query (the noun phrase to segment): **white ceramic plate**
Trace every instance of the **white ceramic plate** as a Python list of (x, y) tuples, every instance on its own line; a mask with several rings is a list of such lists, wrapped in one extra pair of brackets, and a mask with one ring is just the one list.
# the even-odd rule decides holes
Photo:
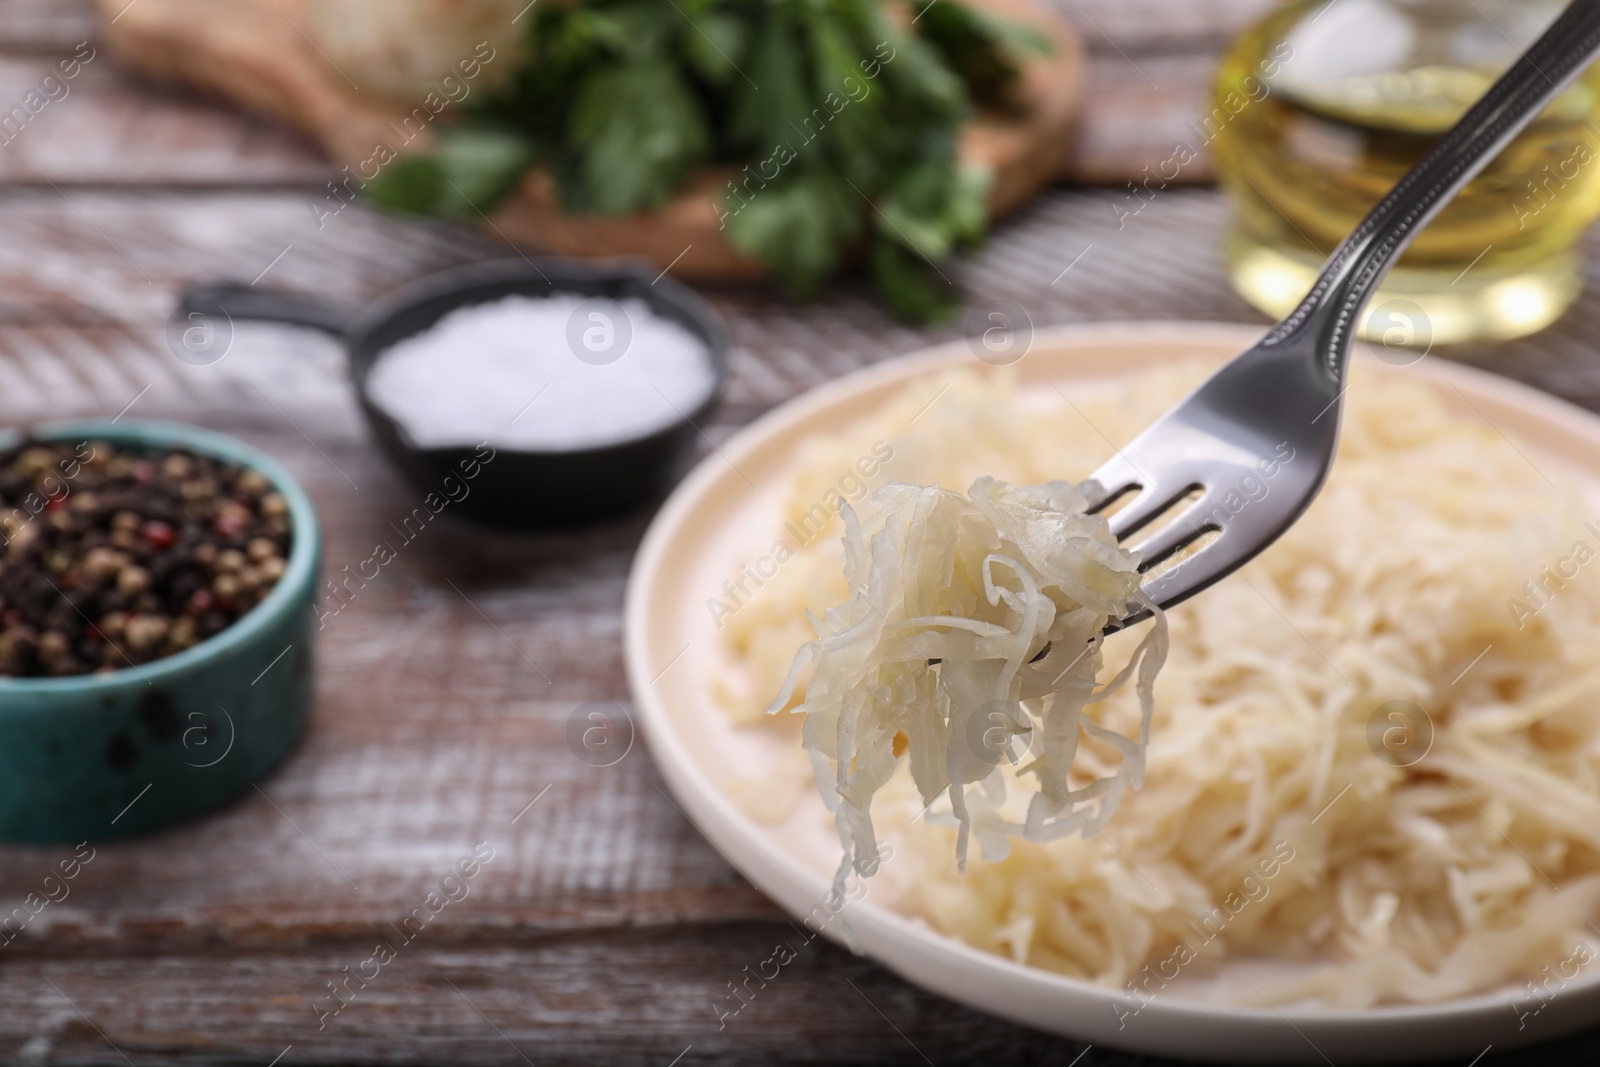
[[(627, 596), (625, 630), (628, 672), (638, 720), (660, 771), (684, 811), (715, 846), (756, 885), (799, 919), (812, 914), (826, 896), (839, 851), (811, 801), (786, 820), (772, 825), (757, 822), (729, 797), (732, 782), (781, 764), (778, 731), (735, 728), (710, 695), (722, 668), (709, 601), (738, 565), (771, 545), (797, 442), (815, 433), (837, 431), (871, 413), (919, 376), (957, 364), (983, 369), (962, 341), (854, 373), (782, 406), (737, 434), (691, 474), (661, 509), (636, 557)], [(1141, 1004), (1112, 991), (980, 952), (873, 902), (868, 896), (843, 912), (865, 953), (907, 980), (964, 1004), (1043, 1031), (1153, 1054), (1238, 1062), (1348, 1063), (1461, 1057), (1463, 1064), (1492, 1044), (1497, 1050), (1554, 1038), (1600, 1021), (1600, 974), (1581, 974), (1535, 1015), (1521, 1015), (1512, 990), (1434, 1005), (1347, 1011), (1240, 1007), (1217, 995), (1230, 971), (1270, 982), (1271, 964), (1229, 963), (1211, 985), (1161, 993)], [(1042, 331), (1016, 369), (1022, 389), (1060, 387), (1068, 396), (1118, 375), (1197, 355), (1223, 361), (1258, 339), (1260, 328), (1206, 324), (1115, 325)], [(1430, 357), (1402, 370), (1370, 360), (1370, 373), (1414, 376), (1434, 386), (1449, 406), (1485, 419), (1533, 448), (1535, 462), (1575, 471), (1600, 493), (1600, 418), (1504, 379)], [(836, 938), (843, 924), (831, 921), (822, 932)]]

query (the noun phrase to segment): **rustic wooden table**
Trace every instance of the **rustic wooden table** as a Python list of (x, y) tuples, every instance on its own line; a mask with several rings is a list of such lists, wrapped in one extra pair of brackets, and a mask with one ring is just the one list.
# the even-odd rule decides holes
[[(1136, 1064), (1135, 1058), (1023, 1031), (925, 993), (845, 951), (819, 943), (735, 1019), (717, 1023), (727, 986), (789, 930), (782, 914), (723, 861), (670, 804), (642, 746), (609, 768), (582, 763), (563, 740), (569, 714), (585, 700), (627, 704), (619, 632), (626, 569), (648, 517), (568, 535), (504, 537), (445, 521), (430, 528), (322, 632), (317, 707), (307, 740), (280, 771), (216, 816), (145, 840), (102, 844), (70, 892), (0, 951), (0, 1061), (26, 1063), (611, 1063)], [(358, 302), (425, 272), (508, 253), (492, 236), (346, 210), (320, 230), (309, 206), (329, 170), (303, 143), (247, 118), (125, 78), (102, 53), (0, 149), (0, 422), (79, 414), (177, 418), (233, 432), (282, 459), (307, 486), (328, 527), (327, 570), (358, 562), (416, 502), (367, 439), (330, 341), (293, 331), (240, 325), (225, 359), (202, 368), (177, 361), (163, 339), (175, 292), (190, 281), (231, 277)], [(1127, 192), (1114, 187), (1057, 189), (1005, 226), (960, 271), (974, 300), (999, 295), (1021, 303), (1039, 325), (1124, 318), (1260, 321), (1224, 284), (1216, 251), (1227, 208), (1211, 189), (1169, 189), (1121, 226), (1115, 209)], [(1093, 90), (1081, 175), (1109, 181), (1165, 156), (1198, 104), (1215, 50), (1264, 0), (1061, 0), (1091, 45)], [(737, 347), (732, 384), (709, 435), (717, 440), (775, 404), (841, 373), (952, 335), (901, 327), (845, 290), (798, 310), (755, 290), (710, 293), (732, 324)], [(1600, 300), (1588, 299), (1553, 331), (1516, 345), (1451, 353), (1600, 410)], [(87, 0), (0, 0), (0, 114), (22, 101), (50, 66), (95, 36)], [(318, 1020), (330, 990), (481, 841), (495, 850), (470, 889), (342, 1012)], [(9, 911), (69, 849), (0, 849), (0, 906)], [(1490, 1063), (1534, 1063), (1600, 1048), (1597, 1034)]]

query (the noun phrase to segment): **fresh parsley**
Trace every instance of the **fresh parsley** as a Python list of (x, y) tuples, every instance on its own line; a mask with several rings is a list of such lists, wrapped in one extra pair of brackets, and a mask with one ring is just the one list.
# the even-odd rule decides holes
[(958, 135), (975, 108), (1004, 102), (1027, 52), (1049, 46), (1034, 33), (947, 0), (670, 0), (552, 0), (531, 11), (528, 57), (511, 80), (459, 124), (442, 131), (435, 151), (394, 161), (366, 190), (380, 204), (393, 209), (465, 219), (490, 212), (533, 164), (551, 169), (567, 212), (616, 214), (656, 208), (679, 192), (692, 171), (719, 166), (729, 175), (718, 213), (734, 247), (764, 263), (791, 297), (807, 300), (842, 269), (865, 269), (888, 308), (911, 322), (941, 322), (953, 314), (957, 299), (942, 266), (983, 235), (988, 176), (958, 162)]

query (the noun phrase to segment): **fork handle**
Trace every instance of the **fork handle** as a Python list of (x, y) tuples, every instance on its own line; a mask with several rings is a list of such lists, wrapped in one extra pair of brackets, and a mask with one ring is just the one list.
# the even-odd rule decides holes
[(1342, 377), (1358, 316), (1389, 270), (1419, 232), (1600, 53), (1600, 0), (1574, 0), (1546, 31), (1391, 190), (1336, 249), (1314, 286), (1298, 307), (1263, 340), (1263, 345), (1275, 346), (1305, 331), (1315, 331), (1314, 358), (1337, 387)]

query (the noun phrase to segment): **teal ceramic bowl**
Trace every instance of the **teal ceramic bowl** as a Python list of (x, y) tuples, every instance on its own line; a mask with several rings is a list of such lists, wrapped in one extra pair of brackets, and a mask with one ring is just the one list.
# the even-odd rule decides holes
[[(226, 803), (282, 763), (304, 730), (312, 700), (314, 600), (322, 550), (321, 533), (309, 498), (289, 474), (267, 455), (224, 435), (176, 423), (80, 421), (48, 423), (33, 428), (33, 437), (55, 441), (105, 440), (120, 447), (155, 450), (177, 446), (254, 469), (264, 474), (289, 503), (292, 543), (285, 574), (263, 601), (224, 631), (174, 656), (111, 673), (63, 678), (0, 678), (0, 842), (69, 843), (143, 833), (192, 818)], [(16, 444), (21, 433), (0, 433), (0, 448)]]

